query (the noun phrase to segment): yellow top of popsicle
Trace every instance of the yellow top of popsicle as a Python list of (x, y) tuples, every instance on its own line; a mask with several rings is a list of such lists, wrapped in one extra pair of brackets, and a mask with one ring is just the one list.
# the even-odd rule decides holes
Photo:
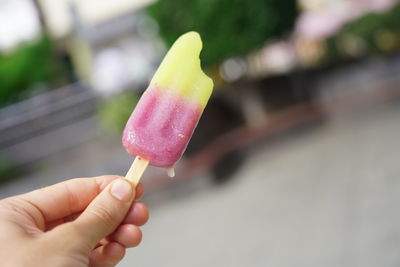
[(192, 100), (197, 101), (204, 109), (212, 92), (213, 86), (213, 82), (209, 77), (205, 75), (201, 68), (199, 56), (202, 48), (202, 42), (199, 34), (193, 31), (184, 34), (178, 38), (176, 42), (172, 46), (158, 68), (150, 84), (163, 90), (173, 90), (187, 97)]

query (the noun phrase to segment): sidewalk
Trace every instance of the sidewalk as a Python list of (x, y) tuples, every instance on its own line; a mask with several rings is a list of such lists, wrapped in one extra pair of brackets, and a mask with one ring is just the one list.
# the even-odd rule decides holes
[[(326, 123), (309, 131), (287, 136), (282, 140), (278, 138), (274, 143), (260, 144), (250, 153), (246, 162), (230, 183), (217, 187), (211, 185), (209, 177), (200, 177), (148, 193), (143, 201), (150, 205), (151, 217), (149, 223), (143, 227), (143, 243), (137, 248), (128, 250), (126, 258), (119, 266), (161, 266), (165, 267), (196, 266), (218, 267), (223, 266), (322, 267), (387, 267), (400, 265), (400, 216), (398, 210), (400, 202), (400, 168), (399, 159), (400, 107), (398, 103), (350, 115), (344, 114), (331, 117)], [(118, 140), (106, 140), (100, 137), (82, 145), (80, 149), (75, 149), (51, 159), (47, 164), (58, 168), (45, 167), (25, 177), (0, 186), (0, 198), (31, 190), (72, 177), (97, 175), (107, 173), (124, 174), (132, 159), (123, 151)], [(152, 174), (163, 171), (151, 167), (143, 179), (149, 182)], [(65, 166), (59, 162), (68, 162)]]
[[(337, 116), (319, 128), (272, 145), (259, 146), (231, 182), (220, 187), (212, 187), (204, 176), (183, 186), (151, 196), (147, 200), (151, 207), (151, 217), (149, 223), (143, 227), (143, 243), (137, 248), (128, 250), (127, 256), (119, 266), (161, 266), (165, 267), (194, 266), (224, 266), (321, 267), (353, 267), (400, 266), (400, 215), (398, 208), (400, 201), (400, 168), (399, 159), (400, 107), (393, 105), (374, 109), (358, 114)], [(159, 201), (154, 201), (155, 196)]]

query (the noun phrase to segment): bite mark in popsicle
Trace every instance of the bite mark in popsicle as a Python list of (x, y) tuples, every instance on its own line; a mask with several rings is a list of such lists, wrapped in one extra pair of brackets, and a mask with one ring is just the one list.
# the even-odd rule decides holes
[(202, 48), (202, 44), (199, 34), (195, 32), (190, 32), (183, 35), (176, 41), (168, 52), (154, 76), (148, 88), (142, 96), (126, 125), (123, 135), (122, 142), (127, 152), (133, 156), (139, 156), (154, 166), (170, 169), (182, 156), (212, 92), (213, 86), (212, 80), (201, 71), (199, 55)]

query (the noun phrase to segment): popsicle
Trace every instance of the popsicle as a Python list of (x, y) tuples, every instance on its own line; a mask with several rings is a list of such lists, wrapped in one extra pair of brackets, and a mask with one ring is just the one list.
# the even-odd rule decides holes
[(213, 90), (213, 81), (201, 71), (199, 55), (202, 48), (202, 42), (200, 36), (197, 32), (188, 32), (177, 39), (166, 55), (152, 79), (149, 86), (142, 96), (131, 115), (124, 129), (122, 140), (123, 145), (128, 153), (136, 158), (126, 176), (137, 183), (148, 164), (158, 167), (166, 168), (170, 176), (174, 175), (173, 166), (181, 157), (185, 150)]

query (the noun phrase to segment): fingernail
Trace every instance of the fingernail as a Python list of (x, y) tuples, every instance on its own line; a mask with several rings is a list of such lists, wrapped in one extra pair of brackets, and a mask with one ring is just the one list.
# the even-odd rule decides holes
[(111, 189), (110, 191), (113, 196), (118, 199), (125, 202), (129, 201), (131, 199), (133, 191), (132, 189), (132, 185), (127, 181), (123, 179), (118, 179), (112, 184)]

